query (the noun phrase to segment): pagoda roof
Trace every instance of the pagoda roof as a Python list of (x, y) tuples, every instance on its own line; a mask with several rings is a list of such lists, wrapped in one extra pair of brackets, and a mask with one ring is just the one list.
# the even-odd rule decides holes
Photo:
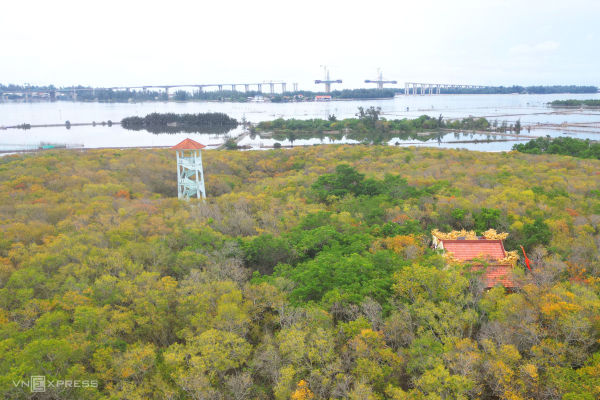
[(186, 138), (181, 142), (171, 148), (171, 149), (180, 150), (198, 150), (206, 147), (206, 146), (188, 138)]
[(484, 267), (483, 280), (486, 288), (491, 288), (496, 286), (501, 285), (508, 289), (512, 289), (518, 287), (518, 285), (514, 280), (512, 274), (513, 268), (511, 265), (503, 264), (493, 264), (485, 267), (479, 266), (473, 266), (472, 269), (473, 271), (477, 271)]
[(490, 288), (501, 285), (508, 289), (512, 289), (517, 287), (512, 275), (513, 266), (505, 263), (501, 261), (507, 256), (502, 240), (496, 239), (478, 239), (472, 240), (455, 239), (451, 240), (441, 240), (443, 250), (457, 260), (463, 262), (475, 261), (480, 260), (490, 262), (485, 266), (478, 263), (470, 268), (474, 271), (484, 269), (482, 277), (485, 287)]
[(506, 257), (506, 253), (501, 240), (490, 240), (486, 239), (472, 240), (459, 240), (442, 240), (444, 250), (460, 261), (468, 261), (479, 258), (491, 260), (500, 260)]

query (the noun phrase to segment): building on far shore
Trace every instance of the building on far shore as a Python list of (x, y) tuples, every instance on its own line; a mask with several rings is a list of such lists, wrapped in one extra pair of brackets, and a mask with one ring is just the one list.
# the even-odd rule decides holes
[(503, 245), (503, 240), (509, 235), (505, 233), (498, 233), (491, 228), (481, 236), (477, 236), (473, 231), (456, 231), (445, 233), (436, 230), (432, 231), (434, 249), (442, 251), (448, 263), (471, 264), (473, 272), (483, 270), (482, 279), (486, 289), (501, 285), (510, 290), (516, 289), (517, 285), (513, 276), (513, 270), (518, 260), (517, 252), (506, 252)]

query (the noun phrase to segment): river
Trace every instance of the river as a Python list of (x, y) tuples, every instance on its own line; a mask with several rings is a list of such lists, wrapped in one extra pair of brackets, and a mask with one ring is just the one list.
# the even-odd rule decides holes
[[(525, 136), (567, 136), (600, 140), (600, 110), (551, 109), (546, 104), (552, 100), (571, 99), (600, 99), (600, 94), (566, 94), (526, 95), (514, 94), (510, 95), (446, 95), (400, 96), (392, 99), (319, 102), (275, 103), (162, 102), (127, 103), (38, 102), (34, 103), (22, 103), (12, 102), (0, 103), (0, 127), (21, 124), (60, 124), (68, 120), (72, 123), (84, 123), (106, 121), (118, 121), (127, 116), (144, 116), (153, 112), (193, 113), (206, 112), (222, 112), (240, 120), (244, 118), (252, 123), (279, 118), (326, 118), (332, 114), (340, 119), (354, 116), (358, 107), (381, 107), (383, 116), (388, 119), (415, 118), (424, 114), (437, 117), (441, 114), (444, 118), (485, 117), (491, 121), (513, 123), (519, 118), (523, 127), (532, 126), (530, 133), (525, 127), (521, 134)], [(35, 128), (28, 130), (12, 129), (0, 130), (0, 151), (18, 150), (37, 147), (43, 142), (85, 148), (171, 146), (188, 137), (207, 145), (211, 148), (223, 143), (223, 136), (211, 134), (154, 134), (144, 131), (128, 131), (117, 125), (110, 126), (90, 126)], [(466, 132), (449, 133), (441, 138), (422, 142), (413, 139), (403, 140), (397, 138), (389, 141), (389, 145), (414, 145), (451, 148), (463, 148), (482, 151), (509, 151), (518, 139), (498, 136), (494, 137)], [(267, 138), (246, 136), (239, 144), (257, 148), (272, 146), (277, 141)], [(293, 146), (335, 143), (353, 143), (347, 139), (331, 141), (328, 137), (294, 141)], [(242, 127), (229, 134), (238, 135)], [(291, 144), (285, 140), (279, 142), (284, 146)], [(556, 124), (546, 128), (540, 124)]]

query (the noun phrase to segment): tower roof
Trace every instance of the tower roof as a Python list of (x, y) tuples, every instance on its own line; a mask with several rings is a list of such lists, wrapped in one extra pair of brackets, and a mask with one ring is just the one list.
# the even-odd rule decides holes
[(198, 150), (206, 147), (206, 146), (188, 138), (186, 138), (186, 139), (171, 148), (171, 149), (180, 150)]

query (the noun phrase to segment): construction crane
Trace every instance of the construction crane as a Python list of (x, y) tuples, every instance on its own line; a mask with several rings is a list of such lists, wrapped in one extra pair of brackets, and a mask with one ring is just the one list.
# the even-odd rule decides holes
[(314, 80), (315, 84), (325, 84), (325, 92), (330, 94), (331, 90), (331, 84), (334, 83), (342, 83), (342, 80), (338, 79), (339, 80), (331, 80), (330, 77), (329, 71), (326, 66), (322, 66), (324, 70), (324, 74), (325, 78), (324, 80)]
[(381, 90), (382, 89), (384, 84), (397, 84), (397, 80), (384, 80), (382, 74), (381, 69), (378, 69), (378, 79), (374, 80), (366, 80), (363, 82), (368, 83), (375, 83), (377, 84), (377, 88)]

